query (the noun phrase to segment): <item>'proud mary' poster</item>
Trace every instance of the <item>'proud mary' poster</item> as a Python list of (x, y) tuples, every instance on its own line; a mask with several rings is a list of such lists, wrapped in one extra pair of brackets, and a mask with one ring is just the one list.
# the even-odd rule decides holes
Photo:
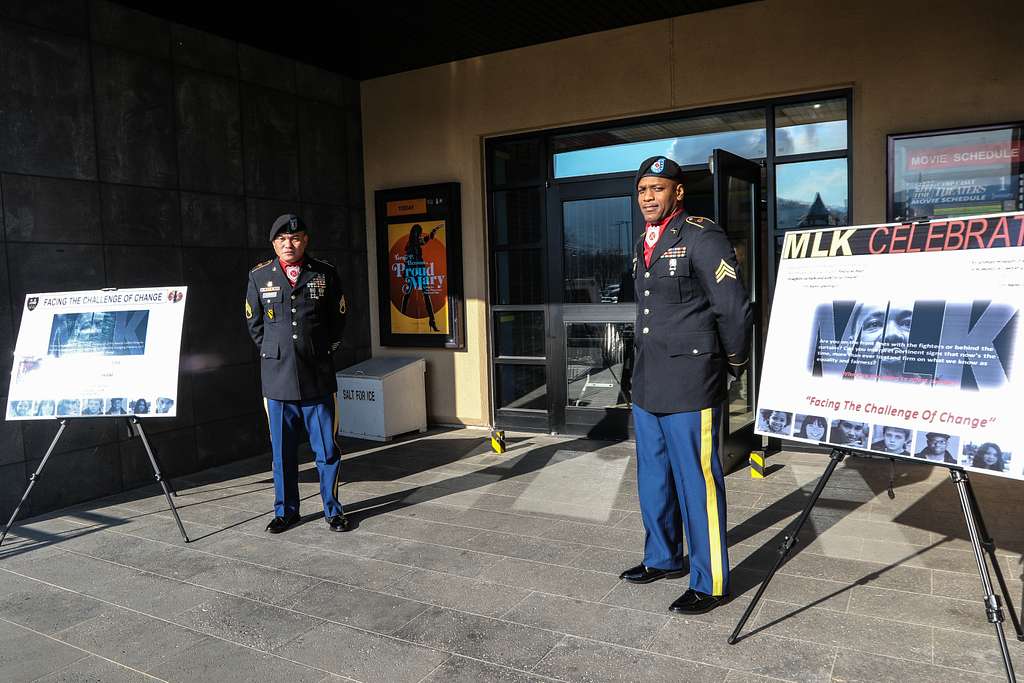
[(1020, 411), (1024, 397), (1021, 310), (1024, 305), (1024, 212), (907, 224), (892, 224), (789, 232), (785, 237), (773, 304), (758, 406), (757, 432), (771, 436), (837, 445), (1024, 479), (1024, 433)]
[(449, 334), (447, 305), (448, 291), (445, 239), (445, 220), (426, 220), (416, 223), (388, 224), (389, 250), (388, 258), (391, 329), (394, 334), (430, 334), (445, 335)]
[(17, 420), (133, 415), (172, 417), (176, 415), (178, 366), (186, 287), (163, 287), (156, 288), (28, 294), (26, 300), (14, 355), (6, 419)]

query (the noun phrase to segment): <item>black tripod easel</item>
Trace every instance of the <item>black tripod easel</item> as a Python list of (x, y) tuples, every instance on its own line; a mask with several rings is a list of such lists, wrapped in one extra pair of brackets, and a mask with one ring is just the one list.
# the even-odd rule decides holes
[[(989, 563), (996, 576), (1018, 640), (1024, 642), (1024, 631), (1013, 604), (995, 552), (995, 544), (988, 532), (966, 471), (959, 468), (949, 468), (951, 477), (958, 492), (968, 531), (977, 561), (984, 591), (984, 604), (988, 621), (994, 625), (1009, 683), (1017, 683), (1002, 625), (1004, 620), (1000, 596), (995, 594), (989, 572)], [(784, 537), (775, 564), (760, 585), (752, 601), (747, 607), (728, 640), (731, 645), (739, 641), (739, 634), (749, 619), (772, 579), (785, 561), (797, 541), (798, 536), (827, 483), (838, 465), (846, 456), (862, 455), (852, 449), (832, 448), (828, 466), (819, 480), (807, 504), (789, 532)], [(875, 453), (864, 457), (878, 457)]]
[[(171, 497), (171, 490), (162, 474), (141, 422), (137, 416), (132, 415), (127, 417), (130, 438), (136, 434), (140, 437), (151, 464), (156, 481), (160, 484), (183, 539), (186, 544), (190, 542)], [(36, 470), (30, 477), (29, 484), (20, 501), (14, 510), (0, 537), (1, 546), (24, 504), (41, 475), (60, 438), (70, 422), (70, 417), (58, 418), (59, 428), (50, 445)]]

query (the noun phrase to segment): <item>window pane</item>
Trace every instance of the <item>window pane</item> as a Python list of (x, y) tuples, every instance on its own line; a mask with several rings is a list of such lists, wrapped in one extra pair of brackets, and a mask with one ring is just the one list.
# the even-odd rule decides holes
[(496, 271), (495, 304), (519, 305), (544, 303), (544, 269), (546, 264), (539, 249), (504, 251), (495, 252)]
[(543, 148), (539, 139), (505, 142), (494, 144), (492, 148), (492, 181), (494, 185), (501, 185), (535, 183), (540, 184), (543, 180), (544, 171)]
[(634, 171), (645, 158), (656, 155), (665, 155), (683, 165), (705, 164), (714, 148), (722, 148), (746, 158), (763, 158), (766, 154), (765, 110), (755, 109), (643, 124), (619, 128), (568, 134), (553, 138), (555, 178), (561, 178), (615, 172)]
[(539, 242), (542, 235), (542, 222), (543, 188), (524, 189), (492, 193), (494, 212), (494, 236), (496, 245), (519, 245)]
[(545, 357), (545, 328), (544, 313), (540, 311), (501, 311), (494, 313), (495, 319), (495, 348), (498, 356), (539, 357)]
[(847, 149), (847, 103), (845, 98), (839, 99), (780, 106), (776, 107), (776, 125), (775, 140), (777, 156), (800, 154)]
[(624, 287), (628, 292), (631, 282), (631, 265), (633, 238), (631, 197), (612, 197), (606, 198), (563, 202), (563, 227), (564, 291), (566, 303), (617, 303), (630, 297), (621, 296)]
[(1016, 210), (1021, 207), (1021, 161), (1024, 154), (1024, 143), (1021, 128), (1004, 128), (992, 130), (947, 134), (895, 140), (890, 166), (893, 177), (893, 217), (902, 219), (992, 213)]
[(499, 408), (526, 409), (547, 411), (546, 383), (546, 369), (542, 366), (496, 364), (495, 371), (497, 402)]
[(810, 228), (834, 225), (846, 225), (848, 221), (848, 160), (844, 158), (776, 165), (776, 215), (778, 229)]
[(634, 323), (566, 323), (567, 406), (598, 408), (616, 407), (627, 408), (630, 404), (629, 392), (632, 365), (634, 333)]

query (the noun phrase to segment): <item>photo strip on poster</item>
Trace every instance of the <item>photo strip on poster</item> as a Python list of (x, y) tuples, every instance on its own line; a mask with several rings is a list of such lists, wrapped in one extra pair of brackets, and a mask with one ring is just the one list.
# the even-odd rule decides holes
[(13, 358), (6, 420), (20, 420), (113, 416), (175, 417), (176, 413), (179, 357), (187, 287), (148, 288), (27, 294)]
[(909, 223), (793, 231), (785, 235), (776, 284), (758, 400), (756, 432), (767, 436), (840, 446), (1024, 480), (1024, 434), (1019, 427), (1018, 407), (1024, 394), (1021, 360), (1020, 308), (1024, 297), (1024, 212)]

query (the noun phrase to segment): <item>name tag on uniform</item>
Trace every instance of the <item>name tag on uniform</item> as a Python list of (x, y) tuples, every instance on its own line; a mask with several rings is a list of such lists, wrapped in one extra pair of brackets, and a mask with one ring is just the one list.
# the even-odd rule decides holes
[(259, 288), (261, 299), (268, 301), (280, 301), (280, 286), (274, 286), (268, 283), (268, 286)]

